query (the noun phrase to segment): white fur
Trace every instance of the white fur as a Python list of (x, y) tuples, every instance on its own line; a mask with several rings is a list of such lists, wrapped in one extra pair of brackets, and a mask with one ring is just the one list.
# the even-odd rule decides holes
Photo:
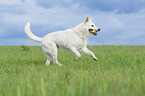
[(58, 62), (57, 57), (57, 49), (58, 47), (66, 49), (72, 51), (76, 56), (75, 60), (76, 59), (81, 57), (81, 53), (80, 55), (79, 51), (89, 55), (93, 57), (96, 60), (98, 60), (95, 56), (93, 52), (86, 48), (87, 42), (88, 37), (90, 33), (88, 30), (92, 27), (93, 24), (95, 26), (93, 27), (95, 30), (99, 30), (98, 29), (95, 25), (91, 20), (91, 19), (89, 20), (88, 16), (85, 21), (74, 28), (65, 30), (66, 31), (59, 31), (48, 34), (42, 38), (36, 36), (31, 32), (30, 27), (30, 23), (27, 23), (25, 27), (25, 32), (27, 36), (31, 39), (35, 41), (43, 43), (42, 44), (42, 48), (44, 52), (47, 57), (46, 65), (49, 65), (52, 60), (57, 64), (61, 66), (62, 65)]

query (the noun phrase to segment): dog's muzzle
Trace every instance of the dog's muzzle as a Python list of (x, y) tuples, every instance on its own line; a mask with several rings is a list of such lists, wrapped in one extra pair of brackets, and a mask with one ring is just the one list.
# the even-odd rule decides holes
[(89, 29), (89, 32), (95, 35), (97, 35), (97, 32), (101, 30), (101, 29), (96, 30), (94, 29)]

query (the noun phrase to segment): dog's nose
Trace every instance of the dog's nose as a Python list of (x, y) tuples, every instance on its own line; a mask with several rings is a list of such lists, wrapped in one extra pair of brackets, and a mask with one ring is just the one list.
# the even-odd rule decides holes
[(101, 29), (98, 29), (99, 32)]

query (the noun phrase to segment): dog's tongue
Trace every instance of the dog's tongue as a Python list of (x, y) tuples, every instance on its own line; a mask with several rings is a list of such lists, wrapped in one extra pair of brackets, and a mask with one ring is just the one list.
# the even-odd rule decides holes
[(94, 35), (97, 35), (97, 33), (94, 33)]

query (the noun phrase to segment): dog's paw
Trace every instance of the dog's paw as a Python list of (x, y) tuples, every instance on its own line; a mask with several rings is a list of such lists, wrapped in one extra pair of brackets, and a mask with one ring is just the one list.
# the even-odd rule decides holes
[(45, 64), (45, 65), (49, 66), (50, 62), (47, 60)]
[(77, 57), (74, 57), (73, 61), (74, 59), (74, 61), (78, 59)]
[(96, 61), (98, 61), (98, 58), (94, 57), (93, 59)]
[(62, 66), (62, 63), (61, 65), (58, 61), (56, 64), (60, 66)]
[(49, 63), (45, 63), (46, 66), (49, 66)]
[(61, 66), (63, 65), (59, 63), (58, 65)]

